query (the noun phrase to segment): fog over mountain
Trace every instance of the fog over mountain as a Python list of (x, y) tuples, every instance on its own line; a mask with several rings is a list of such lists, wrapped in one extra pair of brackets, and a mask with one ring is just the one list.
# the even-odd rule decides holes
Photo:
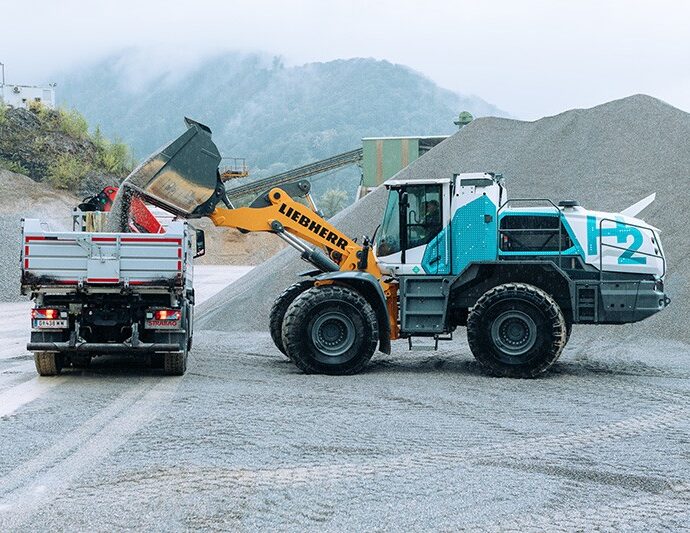
[(61, 74), (58, 79), (58, 97), (61, 105), (78, 108), (93, 126), (98, 124), (106, 135), (120, 138), (130, 144), (136, 156), (143, 157), (183, 131), (182, 117), (186, 115), (210, 126), (223, 156), (246, 157), (254, 175), (267, 175), (359, 146), (364, 136), (448, 134), (458, 129), (452, 122), (460, 111), (468, 110), (476, 116), (507, 116), (504, 112), (478, 97), (461, 95), (441, 88), (425, 76), (407, 67), (373, 59), (349, 59), (286, 67), (280, 58), (257, 54), (231, 53), (173, 69), (168, 60), (164, 67), (153, 57), (149, 58), (135, 50), (128, 50), (97, 63)]

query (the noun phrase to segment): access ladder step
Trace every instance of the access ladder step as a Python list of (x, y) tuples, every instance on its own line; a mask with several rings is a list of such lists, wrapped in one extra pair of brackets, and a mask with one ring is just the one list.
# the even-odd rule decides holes
[(439, 335), (433, 335), (434, 345), (429, 344), (413, 345), (412, 336), (408, 337), (408, 345), (409, 351), (434, 351), (438, 350), (439, 342), (444, 341), (449, 341), (453, 340), (453, 336), (451, 332), (447, 337), (443, 337)]

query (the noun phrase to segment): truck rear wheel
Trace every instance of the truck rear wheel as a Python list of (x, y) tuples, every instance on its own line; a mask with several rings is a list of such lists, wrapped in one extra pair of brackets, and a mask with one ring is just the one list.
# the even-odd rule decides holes
[(35, 366), (39, 375), (44, 376), (54, 376), (60, 374), (62, 367), (62, 354), (55, 352), (36, 352), (34, 355)]
[(288, 355), (300, 369), (307, 373), (317, 373), (335, 375), (345, 375), (357, 373), (365, 367), (375, 350), (378, 339), (378, 325), (375, 313), (370, 304), (357, 292), (346, 287), (335, 285), (328, 285), (321, 287), (313, 287), (299, 295), (288, 308), (284, 318), (282, 330), (282, 341)]
[(167, 352), (163, 354), (163, 369), (165, 374), (168, 375), (181, 376), (186, 372), (188, 352), (186, 349), (184, 351), (176, 352)]
[(522, 283), (510, 283), (495, 287), (484, 294), (470, 311), (467, 326), (468, 341), (471, 351), (480, 364), (493, 375), (520, 378), (531, 378), (545, 372), (560, 356), (566, 341), (567, 329), (564, 317), (557, 303), (544, 291), (534, 286)]
[(275, 345), (282, 353), (288, 357), (282, 339), (282, 328), (285, 315), (288, 308), (299, 295), (313, 286), (313, 280), (302, 280), (286, 288), (276, 299), (271, 309), (269, 317), (269, 330)]

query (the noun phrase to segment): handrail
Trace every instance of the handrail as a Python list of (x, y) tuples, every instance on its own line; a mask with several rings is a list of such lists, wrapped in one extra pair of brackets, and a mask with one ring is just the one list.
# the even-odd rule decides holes
[(666, 271), (666, 260), (661, 251), (660, 241), (655, 230), (649, 227), (610, 218), (601, 218), (598, 223), (599, 229), (599, 276), (600, 282), (603, 278), (603, 246), (629, 252), (631, 249), (618, 246), (608, 243), (604, 243), (603, 238), (603, 223), (607, 222), (634, 227), (643, 230), (650, 231), (658, 248), (659, 252), (655, 254), (639, 251), (635, 251), (634, 254), (638, 254), (662, 260), (662, 279), (665, 275)]
[[(512, 202), (545, 202), (555, 209), (559, 219), (558, 232), (558, 264), (562, 269), (562, 232), (564, 215), (562, 211), (554, 202), (547, 198), (517, 198), (513, 199), (508, 199), (501, 205), (497, 211), (497, 218), (500, 219), (500, 212)], [(500, 220), (497, 220), (497, 228), (498, 250), (500, 250), (501, 240), (501, 236), (504, 230), (501, 230), (500, 224)], [(526, 231), (533, 231), (540, 230), (539, 228), (522, 228)]]

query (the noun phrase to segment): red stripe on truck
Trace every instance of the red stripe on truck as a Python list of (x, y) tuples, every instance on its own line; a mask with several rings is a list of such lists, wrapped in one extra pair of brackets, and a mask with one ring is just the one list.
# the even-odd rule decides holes
[(115, 242), (116, 240), (116, 238), (112, 237), (92, 237), (92, 241), (99, 242)]
[(25, 242), (36, 241), (44, 241), (49, 240), (47, 241), (69, 242), (75, 242), (75, 239), (59, 239), (58, 237), (48, 236), (25, 236)]
[(29, 268), (29, 261), (30, 260), (26, 259), (24, 261), (24, 266), (25, 270), (28, 270)]
[(166, 242), (175, 243), (181, 246), (181, 239), (173, 238), (155, 238), (137, 237), (133, 238), (129, 237), (124, 237), (120, 239), (123, 242), (157, 242), (168, 243)]
[(87, 282), (92, 283), (117, 283), (120, 281), (119, 278), (89, 278), (88, 277)]

